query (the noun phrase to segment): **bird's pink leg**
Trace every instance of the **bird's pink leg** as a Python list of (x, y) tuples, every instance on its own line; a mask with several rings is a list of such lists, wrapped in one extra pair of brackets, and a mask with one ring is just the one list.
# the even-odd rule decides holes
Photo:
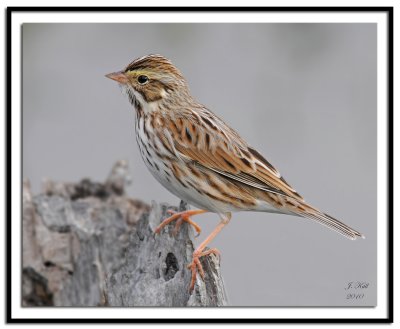
[(199, 259), (200, 257), (208, 255), (212, 253), (218, 255), (220, 255), (219, 251), (215, 248), (210, 249), (205, 251), (204, 250), (209, 243), (213, 240), (222, 229), (226, 225), (229, 223), (231, 216), (232, 215), (229, 213), (223, 217), (221, 221), (218, 225), (211, 233), (199, 246), (193, 253), (193, 258), (192, 263), (187, 266), (192, 271), (191, 282), (189, 289), (190, 293), (194, 288), (196, 277), (198, 271), (203, 280), (204, 278), (204, 272), (203, 268)]
[(176, 234), (183, 221), (184, 221), (192, 225), (198, 234), (201, 232), (201, 227), (191, 220), (190, 216), (201, 214), (207, 212), (206, 210), (189, 210), (181, 212), (175, 212), (169, 209), (168, 213), (173, 215), (164, 220), (155, 230), (156, 234), (160, 233), (163, 228), (170, 223), (175, 220), (177, 221), (175, 226), (174, 233)]

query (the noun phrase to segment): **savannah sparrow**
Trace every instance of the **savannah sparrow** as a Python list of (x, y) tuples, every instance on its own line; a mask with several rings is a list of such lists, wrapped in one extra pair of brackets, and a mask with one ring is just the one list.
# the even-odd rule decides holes
[(204, 251), (206, 247), (229, 221), (231, 217), (231, 212), (244, 211), (258, 211), (289, 214), (311, 219), (332, 229), (350, 239), (363, 237), (360, 233), (341, 222), (311, 206), (288, 184), (277, 170), (254, 148), (250, 146), (230, 127), (221, 119), (194, 99), (190, 94), (187, 82), (179, 70), (165, 57), (158, 55), (148, 55), (135, 60), (121, 71), (105, 75), (123, 85), (130, 102), (136, 110), (136, 138), (143, 160), (154, 177), (168, 190), (185, 201), (201, 209), (172, 214), (157, 227), (156, 234), (169, 223), (177, 219), (176, 230), (184, 220), (193, 226), (199, 234), (201, 228), (191, 220), (190, 216), (208, 212), (217, 213), (222, 220), (215, 229), (194, 252), (192, 263), (188, 266), (192, 272), (190, 291), (194, 287), (197, 270), (203, 278), (204, 274), (199, 258), (212, 253), (219, 254), (215, 248)]

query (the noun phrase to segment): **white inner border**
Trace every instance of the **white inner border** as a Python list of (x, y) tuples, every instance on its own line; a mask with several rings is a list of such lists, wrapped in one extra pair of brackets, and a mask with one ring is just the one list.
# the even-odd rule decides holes
[[(387, 165), (387, 130), (387, 86), (388, 75), (387, 68), (387, 17), (385, 13), (257, 13), (129, 13), (125, 12), (115, 13), (45, 13), (13, 12), (12, 17), (12, 110), (12, 152), (11, 156), (12, 180), (11, 186), (12, 200), (12, 266), (11, 270), (12, 284), (12, 318), (93, 318), (97, 319), (106, 318), (256, 318), (350, 318), (386, 318), (388, 313), (387, 296), (388, 261), (387, 256), (388, 227), (387, 218)], [(373, 308), (299, 308), (142, 308), (21, 308), (21, 197), (20, 193), (21, 181), (21, 62), (21, 27), (23, 23), (36, 23), (131, 23), (148, 22), (223, 23), (292, 23), (296, 22), (329, 23), (377, 23), (378, 53), (378, 95), (378, 152), (377, 156), (378, 164), (378, 220), (378, 284), (377, 307)]]

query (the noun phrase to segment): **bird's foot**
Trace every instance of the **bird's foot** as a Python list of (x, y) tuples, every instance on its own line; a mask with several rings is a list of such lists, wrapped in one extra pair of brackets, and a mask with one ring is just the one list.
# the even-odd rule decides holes
[(191, 220), (190, 216), (191, 216), (207, 212), (204, 210), (189, 210), (181, 212), (177, 212), (172, 210), (167, 211), (171, 216), (167, 218), (155, 229), (155, 234), (159, 234), (164, 227), (173, 221), (176, 220), (175, 228), (174, 229), (173, 234), (176, 235), (179, 230), (179, 229), (183, 222), (187, 222), (189, 224), (193, 226), (197, 233), (197, 237), (200, 234), (201, 230), (200, 226)]
[(197, 272), (198, 272), (203, 280), (204, 280), (205, 274), (199, 258), (210, 254), (213, 254), (219, 257), (220, 257), (220, 253), (217, 248), (213, 248), (205, 251), (201, 251), (201, 252), (196, 250), (193, 254), (193, 259), (191, 263), (187, 266), (191, 271), (192, 273), (191, 278), (191, 282), (189, 288), (189, 292), (193, 291), (196, 279), (196, 276)]

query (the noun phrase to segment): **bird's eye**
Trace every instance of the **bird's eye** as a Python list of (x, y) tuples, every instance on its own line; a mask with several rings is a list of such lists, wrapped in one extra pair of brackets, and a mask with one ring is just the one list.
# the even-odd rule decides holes
[(144, 75), (140, 75), (137, 79), (140, 85), (141, 83), (142, 85), (147, 83), (149, 79), (148, 77)]

